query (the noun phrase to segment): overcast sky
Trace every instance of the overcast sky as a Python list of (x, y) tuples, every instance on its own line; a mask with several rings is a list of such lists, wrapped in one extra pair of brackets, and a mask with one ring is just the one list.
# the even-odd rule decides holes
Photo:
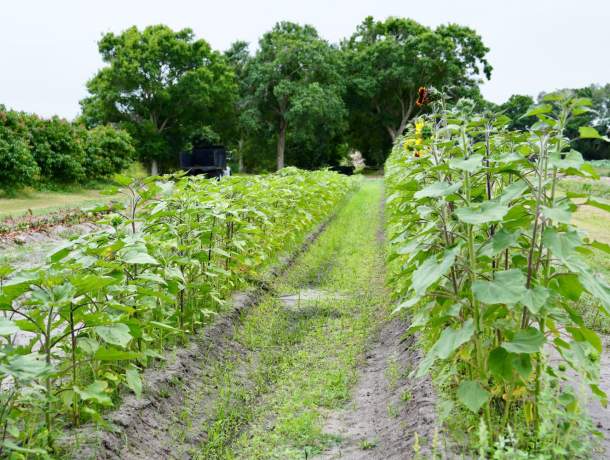
[(486, 98), (500, 103), (515, 93), (535, 95), (542, 91), (610, 82), (610, 0), (376, 0), (372, 1), (356, 0), (243, 0), (239, 1), (221, 0), (0, 0), (0, 102), (11, 108), (49, 116), (55, 114), (71, 118), (79, 113), (78, 101), (86, 95), (85, 83), (102, 64), (97, 49), (97, 42), (102, 34), (109, 31), (118, 32), (134, 24), (140, 27), (161, 22), (175, 28), (191, 27), (198, 37), (206, 39), (215, 49), (224, 50), (237, 38), (253, 43), (278, 20), (289, 20), (314, 25), (322, 36), (334, 43), (349, 35), (367, 14), (381, 19), (391, 16), (410, 17), (428, 26), (452, 22), (472, 27), (481, 34), (486, 45), (491, 49), (488, 58), (494, 68), (491, 80), (481, 88)]

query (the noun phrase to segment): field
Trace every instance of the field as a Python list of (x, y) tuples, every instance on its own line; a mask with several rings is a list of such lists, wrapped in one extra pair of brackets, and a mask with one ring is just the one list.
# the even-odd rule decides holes
[[(26, 208), (43, 218), (50, 210), (116, 203), (101, 214), (7, 233), (0, 254), (0, 317), (3, 454), (15, 458), (120, 458), (281, 459), (456, 458), (478, 454), (480, 458), (604, 458), (609, 444), (610, 414), (604, 404), (610, 387), (609, 332), (609, 184), (578, 156), (554, 159), (548, 151), (532, 162), (524, 142), (520, 156), (502, 149), (523, 139), (520, 134), (471, 122), (468, 114), (439, 112), (434, 120), (450, 116), (452, 124), (421, 118), (396, 143), (383, 175), (348, 177), (327, 171), (307, 172), (291, 168), (269, 175), (242, 175), (216, 180), (116, 176), (115, 195), (101, 195), (96, 191), (38, 194), (4, 200), (12, 217)], [(572, 102), (554, 101), (560, 110), (573, 111)]]

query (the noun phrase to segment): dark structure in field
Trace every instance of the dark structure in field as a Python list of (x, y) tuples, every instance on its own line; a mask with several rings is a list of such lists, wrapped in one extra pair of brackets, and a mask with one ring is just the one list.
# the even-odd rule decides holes
[(350, 176), (354, 174), (355, 169), (354, 166), (331, 166), (329, 169), (332, 171), (342, 174)]
[(188, 175), (204, 175), (210, 178), (218, 178), (226, 175), (230, 175), (230, 169), (227, 165), (227, 151), (224, 146), (218, 145), (213, 145), (200, 143), (193, 146), (191, 152), (181, 152), (180, 157), (180, 167), (187, 172)]

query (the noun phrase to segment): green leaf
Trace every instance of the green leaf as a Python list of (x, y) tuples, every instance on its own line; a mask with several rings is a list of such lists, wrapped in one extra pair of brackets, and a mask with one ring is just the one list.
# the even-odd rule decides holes
[(514, 304), (520, 301), (523, 297), (527, 290), (525, 286), (526, 278), (522, 271), (518, 269), (510, 269), (512, 270), (496, 272), (494, 280), (490, 281), (477, 280), (473, 283), (472, 288), (475, 298), (481, 302), (488, 304)]
[(159, 265), (158, 261), (147, 253), (145, 252), (130, 251), (125, 253), (123, 257), (123, 261), (128, 264), (142, 264)]
[(578, 254), (576, 248), (582, 245), (578, 233), (574, 231), (566, 232), (559, 232), (554, 228), (549, 227), (544, 230), (542, 240), (544, 245), (548, 247), (552, 252), (553, 256), (558, 258), (565, 262), (574, 258)]
[(548, 289), (541, 286), (537, 286), (532, 289), (527, 289), (521, 300), (521, 303), (526, 306), (534, 314), (538, 314), (543, 306), (545, 305), (550, 296), (550, 292)]
[(79, 395), (82, 400), (92, 400), (102, 405), (107, 406), (112, 406), (112, 401), (106, 392), (109, 384), (105, 381), (95, 380), (95, 381), (82, 390), (77, 387), (74, 387), (74, 391)]
[(503, 191), (502, 195), (497, 199), (501, 204), (506, 205), (512, 201), (520, 197), (529, 187), (529, 186), (525, 181), (521, 180), (517, 180), (506, 187)]
[(600, 134), (595, 128), (588, 126), (582, 126), (578, 128), (579, 130), (579, 137), (583, 139), (597, 139), (608, 140), (608, 138), (604, 136), (600, 135)]
[(514, 232), (510, 232), (503, 228), (502, 228), (494, 234), (494, 236), (483, 245), (480, 250), (480, 254), (489, 257), (493, 257), (500, 253), (506, 249), (516, 246), (518, 240), (521, 234), (520, 229)]
[(94, 358), (101, 361), (114, 361), (129, 360), (138, 359), (143, 355), (139, 352), (125, 351), (109, 348), (100, 348), (94, 353)]
[(462, 184), (461, 182), (457, 182), (453, 184), (450, 184), (446, 182), (436, 182), (425, 187), (421, 190), (417, 191), (414, 195), (414, 199), (429, 198), (437, 198), (449, 195), (455, 192), (460, 188)]
[(96, 334), (107, 343), (125, 348), (132, 339), (128, 325), (121, 323), (116, 323), (108, 325), (102, 326), (97, 326), (93, 328)]
[(544, 114), (549, 113), (552, 111), (552, 105), (548, 104), (540, 104), (542, 105), (538, 105), (531, 108), (522, 116), (519, 118), (524, 118), (526, 117), (540, 115)]
[(568, 209), (557, 207), (551, 208), (544, 206), (541, 207), (543, 217), (544, 216), (547, 219), (549, 219), (557, 223), (561, 223), (570, 224), (572, 217), (572, 212)]
[(478, 413), (481, 407), (489, 400), (490, 394), (484, 389), (481, 386), (477, 381), (463, 381), (460, 385), (457, 391), (457, 396), (458, 400), (474, 413)]
[(467, 159), (453, 159), (449, 161), (449, 168), (456, 169), (469, 172), (470, 173), (474, 173), (482, 168), (482, 164), (483, 156), (478, 154), (474, 154), (476, 155), (472, 155)]
[(521, 377), (523, 380), (527, 380), (533, 369), (531, 361), (529, 354), (519, 354), (517, 355), (513, 355), (512, 364), (513, 367)]
[(454, 329), (453, 327), (449, 326), (443, 330), (439, 339), (433, 346), (437, 357), (444, 359), (448, 358), (462, 345), (470, 340), (474, 332), (474, 323), (472, 319), (467, 319), (460, 329)]
[(607, 313), (610, 312), (610, 287), (604, 278), (598, 274), (594, 274), (589, 271), (583, 271), (578, 274), (578, 279), (580, 283), (590, 294), (601, 302)]
[(539, 352), (546, 340), (543, 334), (539, 330), (529, 326), (527, 329), (522, 329), (516, 332), (512, 340), (508, 342), (505, 342), (501, 345), (504, 349), (512, 353), (523, 353), (530, 354)]
[(491, 201), (487, 201), (478, 206), (457, 208), (454, 213), (458, 218), (461, 221), (468, 224), (477, 225), (500, 221), (507, 213), (509, 209), (508, 207), (497, 202)]
[(498, 347), (491, 351), (488, 357), (488, 367), (490, 371), (495, 377), (508, 381), (512, 380), (513, 367), (512, 363), (513, 359), (513, 355), (509, 354), (504, 348)]
[(412, 287), (418, 297), (420, 297), (425, 293), (427, 289), (435, 283), (448, 272), (455, 262), (455, 259), (461, 247), (457, 247), (446, 251), (441, 262), (437, 262), (433, 255), (431, 256), (422, 263), (412, 274)]
[(591, 206), (601, 209), (605, 211), (610, 212), (610, 204), (608, 203), (603, 202), (593, 198), (589, 198), (586, 202), (585, 204)]
[(20, 330), (18, 326), (12, 321), (5, 318), (0, 318), (0, 336), (8, 336), (17, 332)]
[(142, 381), (139, 373), (137, 369), (131, 366), (126, 372), (126, 379), (127, 385), (135, 394), (137, 399), (141, 399), (142, 393)]

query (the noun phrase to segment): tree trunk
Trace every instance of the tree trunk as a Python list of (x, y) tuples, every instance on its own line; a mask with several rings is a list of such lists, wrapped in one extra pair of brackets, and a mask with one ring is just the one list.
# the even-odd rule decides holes
[(154, 176), (158, 175), (159, 170), (158, 169), (158, 163), (156, 159), (153, 159), (151, 162), (151, 175)]
[(241, 173), (244, 171), (243, 147), (244, 143), (243, 139), (240, 139), (238, 143), (238, 172)]
[(285, 148), (286, 134), (287, 124), (284, 118), (281, 118), (280, 120), (278, 136), (277, 149), (277, 170), (284, 168), (284, 154)]

